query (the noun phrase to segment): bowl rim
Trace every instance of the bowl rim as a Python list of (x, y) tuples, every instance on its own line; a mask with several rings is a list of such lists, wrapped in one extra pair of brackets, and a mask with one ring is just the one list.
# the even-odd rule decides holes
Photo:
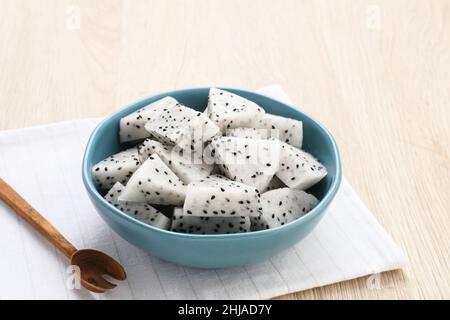
[(159, 233), (173, 237), (194, 239), (232, 239), (258, 237), (294, 228), (311, 220), (325, 211), (335, 196), (341, 183), (342, 177), (342, 172), (340, 155), (338, 147), (334, 138), (327, 128), (311, 116), (288, 103), (278, 100), (257, 92), (238, 88), (217, 86), (216, 88), (233, 92), (243, 92), (252, 95), (257, 95), (268, 101), (268, 103), (280, 103), (289, 109), (302, 114), (306, 118), (317, 125), (325, 134), (331, 142), (332, 150), (335, 155), (336, 176), (325, 195), (313, 209), (303, 216), (287, 224), (271, 229), (242, 233), (210, 235), (180, 233), (161, 229), (142, 222), (129, 216), (112, 205), (98, 192), (91, 177), (91, 169), (88, 165), (88, 159), (95, 143), (98, 139), (98, 132), (115, 116), (126, 111), (130, 110), (129, 113), (134, 112), (138, 104), (148, 100), (157, 100), (163, 97), (191, 92), (195, 90), (208, 90), (212, 87), (197, 87), (174, 90), (152, 95), (134, 102), (124, 107), (105, 117), (95, 128), (91, 133), (83, 155), (82, 166), (82, 177), (83, 183), (91, 198), (95, 199), (105, 206), (120, 219), (123, 219), (145, 230)]

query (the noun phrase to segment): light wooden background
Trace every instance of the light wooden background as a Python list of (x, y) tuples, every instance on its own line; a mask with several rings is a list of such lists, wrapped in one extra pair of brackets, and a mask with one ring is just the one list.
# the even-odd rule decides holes
[(332, 131), (340, 146), (346, 176), (379, 220), (408, 255), (409, 265), (402, 271), (392, 272), (382, 275), (382, 290), (368, 290), (365, 278), (289, 295), (283, 298), (309, 299), (314, 298), (450, 298), (450, 1), (441, 0), (371, 0), (337, 1), (237, 0), (146, 1), (142, 0), (0, 0), (0, 129), (16, 128), (64, 120), (105, 115), (126, 104), (157, 92), (192, 86), (226, 85), (254, 89), (273, 83), (281, 84), (293, 101), (322, 122)]

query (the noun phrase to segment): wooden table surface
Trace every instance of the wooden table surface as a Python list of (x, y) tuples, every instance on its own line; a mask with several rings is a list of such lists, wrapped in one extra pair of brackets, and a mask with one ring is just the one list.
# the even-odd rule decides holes
[(144, 0), (0, 0), (0, 129), (17, 128), (64, 120), (103, 116), (128, 103), (157, 92), (186, 87), (221, 85), (255, 89), (278, 82), (297, 105), (324, 123), (336, 137), (342, 154), (345, 175), (378, 219), (407, 254), (410, 263), (404, 270), (382, 274), (381, 290), (369, 290), (364, 278), (284, 296), (291, 299), (330, 298), (450, 298), (450, 12), (450, 1), (440, 0), (355, 0), (351, 1), (243, 0), (148, 1)]

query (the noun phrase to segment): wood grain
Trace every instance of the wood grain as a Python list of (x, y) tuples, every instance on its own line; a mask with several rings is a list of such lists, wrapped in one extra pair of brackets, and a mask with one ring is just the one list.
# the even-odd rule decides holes
[[(341, 149), (345, 175), (382, 224), (407, 253), (410, 263), (404, 270), (383, 274), (381, 290), (368, 290), (365, 278), (285, 296), (292, 299), (363, 298), (450, 298), (450, 106), (450, 1), (444, 0), (342, 0), (338, 1), (258, 0), (205, 0), (187, 1), (101, 0), (97, 1), (79, 0), (0, 0), (0, 109), (0, 129), (14, 128), (77, 118), (105, 115), (135, 100), (157, 92), (181, 87), (224, 85), (254, 89), (273, 83), (280, 83), (295, 103), (325, 124), (335, 136)], [(73, 28), (73, 6), (80, 11), (80, 28)]]

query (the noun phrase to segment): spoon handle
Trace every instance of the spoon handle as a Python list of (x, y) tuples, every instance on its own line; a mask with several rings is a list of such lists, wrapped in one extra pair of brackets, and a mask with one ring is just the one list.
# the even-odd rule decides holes
[(20, 216), (30, 224), (67, 257), (70, 259), (73, 253), (78, 251), (54, 226), (39, 213), (25, 200), (10, 186), (2, 179), (0, 177), (0, 198), (7, 204)]

